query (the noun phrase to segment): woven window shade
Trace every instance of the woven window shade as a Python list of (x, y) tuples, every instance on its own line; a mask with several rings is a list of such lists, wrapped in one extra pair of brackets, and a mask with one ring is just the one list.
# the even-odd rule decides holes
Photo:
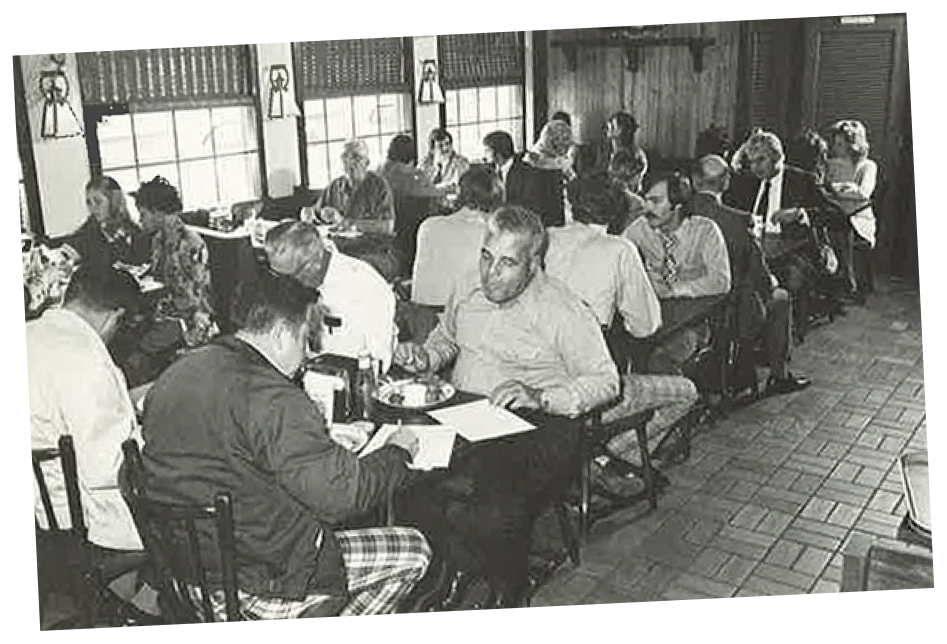
[(401, 92), (410, 91), (410, 76), (405, 54), (405, 44), (403, 38), (376, 38), (372, 39), (319, 41), (295, 43), (296, 54), (300, 75), (299, 86), (305, 98), (317, 98), (336, 95), (352, 95)]
[(229, 46), (196, 47), (78, 53), (77, 57), (80, 83), (84, 105), (127, 104), (131, 106), (169, 106), (198, 103), (221, 99), (238, 101), (249, 99), (253, 94), (254, 80), (249, 45), (233, 45)]
[(462, 34), (438, 36), (438, 53), (442, 86), (447, 89), (458, 89), (483, 86), (518, 84), (524, 83), (524, 53), (521, 35), (517, 32)]
[(759, 30), (752, 33), (751, 84), (750, 90), (751, 96), (750, 117), (751, 125), (770, 130), (778, 129), (779, 119), (779, 112), (777, 103), (778, 95), (775, 79), (774, 44), (773, 30)]

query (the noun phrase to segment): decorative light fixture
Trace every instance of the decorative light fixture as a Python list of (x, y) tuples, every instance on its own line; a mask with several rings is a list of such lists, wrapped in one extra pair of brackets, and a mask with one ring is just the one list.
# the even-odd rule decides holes
[(427, 59), (422, 62), (422, 73), (418, 101), (423, 104), (428, 104), (445, 103), (445, 98), (438, 79), (437, 62), (432, 59)]
[(270, 85), (269, 94), (269, 99), (268, 118), (273, 119), (280, 119), (284, 118), (290, 114), (289, 106), (294, 102), (289, 87), (290, 76), (287, 66), (283, 64), (270, 65), (269, 78)]
[(69, 100), (69, 82), (64, 70), (65, 54), (50, 54), (50, 60), (55, 65), (55, 69), (40, 71), (39, 88), (44, 99), (41, 128), (41, 134), (43, 138), (63, 138), (83, 135), (80, 122)]

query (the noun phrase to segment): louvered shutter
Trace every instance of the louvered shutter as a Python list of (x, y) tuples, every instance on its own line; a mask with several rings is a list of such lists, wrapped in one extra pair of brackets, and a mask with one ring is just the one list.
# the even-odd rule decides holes
[(857, 119), (866, 125), (869, 141), (882, 139), (886, 128), (888, 101), (893, 68), (895, 32), (891, 30), (835, 30), (821, 32), (820, 37), (817, 106), (817, 117), (820, 128), (841, 119)]
[(315, 98), (385, 93), (396, 93), (410, 91), (411, 78), (406, 55), (404, 38), (374, 38), (370, 39), (303, 42), (295, 44), (297, 60), (300, 73), (299, 87), (305, 98)]
[(475, 87), (523, 84), (525, 78), (523, 41), (520, 32), (445, 35), (437, 37), (441, 82), (445, 89), (459, 89)]
[(254, 94), (254, 77), (249, 46), (245, 45), (195, 47), (97, 52), (85, 52), (77, 54), (79, 76), (83, 102), (87, 105), (125, 104), (135, 108), (163, 108), (222, 102), (249, 102)]
[(762, 28), (751, 32), (750, 125), (754, 127), (761, 127), (767, 130), (779, 130), (778, 91), (777, 87), (776, 68), (774, 57), (774, 33), (772, 28)]

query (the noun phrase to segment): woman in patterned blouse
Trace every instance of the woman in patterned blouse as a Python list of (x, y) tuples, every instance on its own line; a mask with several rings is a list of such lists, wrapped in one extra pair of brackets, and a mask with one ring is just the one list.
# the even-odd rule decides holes
[(207, 248), (200, 236), (187, 228), (180, 216), (183, 208), (178, 191), (161, 176), (141, 185), (133, 195), (141, 216), (142, 228), (152, 237), (152, 274), (167, 287), (167, 292), (157, 304), (157, 322), (175, 321), (179, 327), (186, 345), (192, 347), (205, 342), (217, 333), (211, 302), (211, 288)]

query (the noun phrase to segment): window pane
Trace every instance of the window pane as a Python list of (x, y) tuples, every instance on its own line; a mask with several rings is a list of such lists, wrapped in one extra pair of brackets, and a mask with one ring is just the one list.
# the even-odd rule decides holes
[(19, 194), (20, 216), (21, 228), (28, 231), (30, 229), (25, 187), (24, 183), (20, 180), (19, 185)]
[(445, 93), (446, 123), (449, 128), (456, 125), (459, 121), (459, 103), (458, 92), (455, 90), (447, 90)]
[(479, 98), (480, 113), (479, 117), (481, 121), (488, 121), (497, 119), (497, 105), (496, 107), (497, 93), (495, 87), (486, 87), (480, 89)]
[(457, 131), (458, 138), (460, 142), (458, 147), (461, 154), (469, 158), (477, 158), (482, 156), (482, 137), (480, 137), (480, 126), (475, 123), (473, 124), (460, 126)]
[(304, 102), (306, 140), (312, 142), (320, 142), (326, 140), (325, 105), (325, 100), (310, 100)]
[(522, 91), (521, 87), (513, 85), (496, 87), (498, 102), (498, 118), (522, 117)]
[(174, 115), (178, 142), (179, 158), (186, 159), (213, 156), (211, 121), (210, 111), (206, 109), (176, 111)]
[(218, 200), (217, 187), (215, 172), (215, 164), (213, 159), (185, 162), (181, 163), (181, 195), (187, 209), (204, 208), (209, 208), (217, 204)]
[(139, 173), (142, 181), (150, 181), (156, 176), (161, 176), (174, 186), (180, 189), (180, 185), (178, 171), (176, 164), (159, 164), (157, 165), (140, 166)]
[(252, 108), (248, 106), (232, 106), (234, 107), (211, 108), (211, 115), (214, 133), (214, 140), (217, 154), (225, 154), (252, 151), (257, 149), (256, 127)]
[(133, 166), (135, 162), (134, 150), (132, 138), (131, 118), (128, 114), (124, 115), (105, 116), (97, 128), (97, 133), (103, 167), (112, 167)]
[(368, 146), (370, 166), (373, 170), (380, 166), (387, 156), (387, 147), (391, 137), (382, 137), (379, 136), (363, 139)]
[(328, 138), (331, 140), (348, 139), (352, 138), (352, 107), (350, 98), (326, 99), (326, 108), (328, 120)]
[[(135, 167), (122, 170), (112, 170), (104, 169), (104, 173), (113, 178), (120, 186), (125, 194), (137, 190), (140, 185), (137, 169)], [(133, 197), (126, 200), (130, 204), (134, 202)]]
[(229, 205), (235, 202), (258, 198), (261, 192), (260, 187), (259, 156), (255, 154), (246, 154), (220, 158), (217, 161), (218, 177), (221, 195), (220, 203)]
[(309, 183), (310, 187), (317, 188), (326, 187), (331, 179), (327, 155), (328, 147), (326, 144), (309, 144), (307, 147), (307, 152)]
[(523, 150), (525, 146), (524, 135), (524, 125), (521, 119), (515, 119), (502, 124), (505, 129), (510, 133), (513, 139), (514, 145), (517, 150)]
[(377, 97), (373, 95), (371, 96), (359, 96), (354, 98), (355, 134), (359, 138), (378, 133), (379, 129), (378, 118), (378, 104)]
[(410, 129), (407, 125), (407, 116), (408, 110), (405, 105), (406, 95), (389, 94), (379, 96), (379, 110), (382, 133), (399, 133), (404, 131)]
[(170, 112), (136, 114), (133, 118), (138, 154), (138, 163), (143, 164), (151, 164), (159, 162), (172, 161), (175, 157), (175, 145), (171, 114)]
[(478, 121), (477, 88), (469, 88), (458, 91), (459, 123), (470, 123)]

